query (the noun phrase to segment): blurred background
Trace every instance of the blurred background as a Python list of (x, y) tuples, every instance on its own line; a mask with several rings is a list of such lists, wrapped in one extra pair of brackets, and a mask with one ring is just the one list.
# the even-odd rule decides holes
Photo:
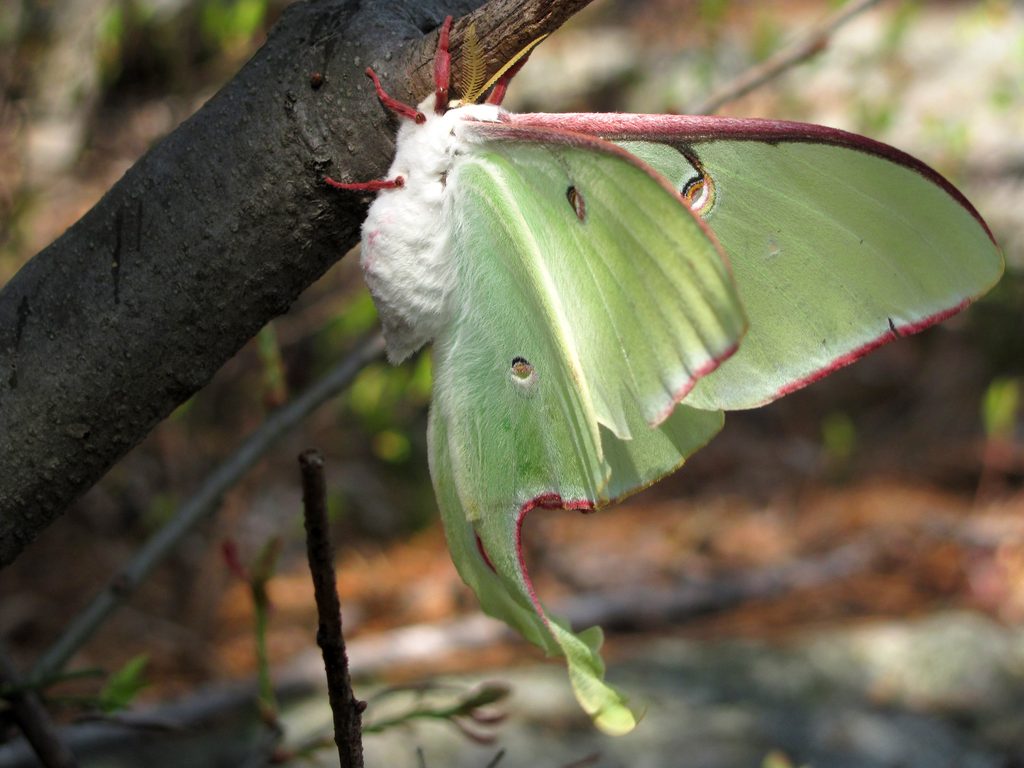
[[(368, 764), (397, 766), (442, 765), (486, 766), (505, 748), (499, 765), (604, 766), (1024, 766), (1024, 410), (1024, 3), (1005, 0), (873, 3), (838, 27), (830, 24), (843, 3), (725, 0), (598, 0), (539, 47), (510, 90), (506, 106), (516, 111), (702, 112), (712, 97), (781, 52), (805, 50), (801, 61), (718, 112), (821, 122), (892, 143), (931, 164), (961, 188), (988, 221), (1007, 257), (1007, 274), (990, 296), (941, 326), (884, 348), (857, 364), (761, 410), (729, 414), (724, 432), (674, 476), (617, 508), (589, 515), (535, 514), (526, 529), (528, 558), (539, 593), (556, 613), (605, 624), (611, 677), (649, 712), (634, 735), (614, 741), (596, 735), (572, 700), (562, 665), (474, 618), (478, 607), (447, 558), (427, 469), (425, 431), (431, 373), (427, 353), (399, 368), (370, 364), (345, 394), (320, 409), (266, 457), (75, 656), (69, 668), (95, 672), (49, 689), (54, 711), (63, 722), (125, 707), (158, 712), (170, 701), (196, 703), (255, 677), (258, 668), (250, 580), (260, 558), (269, 563), (266, 651), (277, 679), (293, 683), (282, 707), (288, 745), (323, 735), (331, 719), (316, 682), (315, 613), (304, 553), (296, 455), (311, 445), (324, 451), (346, 629), (362, 693), (382, 685), (419, 684), (429, 680), (503, 679), (515, 687), (492, 743), (478, 744), (484, 719), (410, 724), (367, 739)], [(0, 285), (91, 207), (137, 158), (207, 100), (253, 54), (287, 3), (282, 0), (6, 0), (0, 7)], [(311, 384), (375, 326), (375, 315), (351, 253), (150, 435), (0, 576), (0, 636), (17, 666), (27, 672), (95, 595), (274, 407)], [(172, 734), (146, 761), (153, 764), (188, 765), (235, 765), (263, 727), (250, 710), (227, 740), (210, 726)], [(110, 740), (105, 765), (140, 765), (142, 747)], [(16, 765), (14, 753), (0, 745), (0, 765)], [(0, 740), (14, 736), (0, 709)], [(428, 634), (397, 634), (411, 624)]]

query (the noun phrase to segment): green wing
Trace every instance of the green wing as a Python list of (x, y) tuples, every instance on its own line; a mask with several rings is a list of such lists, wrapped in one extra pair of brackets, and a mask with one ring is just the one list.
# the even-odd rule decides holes
[(452, 248), (456, 258), (455, 319), (446, 333), (435, 341), (435, 389), (430, 428), (431, 469), (453, 557), (464, 580), (477, 592), (484, 610), (510, 623), (536, 644), (566, 656), (576, 696), (602, 729), (618, 733), (630, 730), (635, 721), (623, 698), (603, 681), (598, 627), (577, 635), (543, 610), (527, 575), (520, 544), (522, 519), (534, 508), (592, 509), (667, 475), (722, 427), (721, 413), (671, 406), (735, 347), (745, 325), (730, 276), (714, 243), (672, 190), (627, 155), (596, 141), (566, 141), (564, 134), (518, 137), (489, 132), (471, 154), (461, 159), (447, 179), (452, 195)]
[[(521, 115), (471, 129), (479, 143), (450, 173), (452, 244), (457, 263), (454, 322), (435, 343), (435, 394), (430, 427), (431, 470), (455, 563), (486, 611), (510, 623), (539, 646), (566, 656), (577, 697), (599, 726), (615, 734), (630, 730), (636, 720), (622, 696), (604, 682), (598, 627), (577, 634), (543, 610), (526, 572), (520, 538), (523, 519), (534, 508), (589, 510), (648, 484), (674, 469), (721, 428), (721, 408), (754, 407), (804, 385), (899, 335), (915, 332), (956, 312), (998, 280), (1003, 260), (983, 222), (967, 201), (935, 172), (892, 148), (830, 129), (795, 124), (685, 117), (610, 115)], [(727, 361), (745, 327), (733, 284), (713, 242), (673, 190), (680, 190), (728, 253), (751, 326), (741, 350)], [(596, 136), (618, 141), (630, 154), (612, 149)]]
[(704, 118), (704, 136), (691, 129), (658, 137), (658, 142), (626, 141), (622, 145), (662, 173), (682, 190), (696, 182), (704, 199), (697, 207), (728, 255), (751, 327), (740, 349), (712, 375), (700, 381), (684, 402), (695, 407), (731, 409), (756, 407), (814, 381), (894, 338), (914, 333), (959, 311), (999, 280), (1003, 259), (980, 217), (963, 197), (934, 171), (890, 147), (826, 128), (754, 121), (721, 121), (731, 128), (715, 138), (707, 127), (714, 119)]

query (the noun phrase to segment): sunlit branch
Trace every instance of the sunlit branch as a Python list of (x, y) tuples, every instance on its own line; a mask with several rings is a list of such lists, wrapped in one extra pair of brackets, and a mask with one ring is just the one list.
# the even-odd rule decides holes
[(688, 111), (693, 114), (713, 114), (725, 105), (761, 87), (789, 70), (821, 53), (827, 46), (830, 39), (838, 29), (863, 12), (879, 4), (882, 0), (852, 0), (814, 27), (795, 43), (779, 51), (713, 92), (705, 101)]

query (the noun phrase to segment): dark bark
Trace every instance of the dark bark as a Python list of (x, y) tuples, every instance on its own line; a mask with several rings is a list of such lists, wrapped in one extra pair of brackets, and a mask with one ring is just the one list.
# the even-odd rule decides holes
[[(364, 181), (384, 174), (392, 154), (395, 119), (378, 104), (362, 70), (372, 64), (394, 96), (415, 103), (430, 91), (430, 68), (437, 28), (446, 14), (460, 15), (481, 4), (479, 0), (323, 0), (289, 6), (263, 47), (203, 108), (139, 160), (90, 212), (30, 262), (0, 292), (0, 568), (12, 561), (32, 539), (157, 423), (200, 388), (264, 323), (286, 310), (298, 295), (356, 242), (367, 200), (326, 188), (322, 176)], [(587, 1), (517, 3), (500, 0), (476, 20), (491, 72), (538, 34), (552, 30)], [(453, 51), (456, 55), (466, 19), (455, 25)]]

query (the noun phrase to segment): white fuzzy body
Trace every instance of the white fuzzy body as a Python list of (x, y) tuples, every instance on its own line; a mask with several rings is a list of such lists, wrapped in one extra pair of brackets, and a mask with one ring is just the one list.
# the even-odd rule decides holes
[(433, 111), (434, 99), (432, 95), (419, 106), (426, 117), (425, 123), (404, 122), (397, 135), (395, 157), (386, 178), (403, 177), (404, 186), (380, 191), (370, 207), (362, 229), (361, 265), (383, 325), (389, 359), (396, 364), (433, 339), (451, 316), (450, 300), (456, 273), (449, 241), (456, 224), (457, 213), (450, 203), (453, 191), (453, 169), (459, 157), (471, 149), (472, 141), (463, 129), (466, 120), (496, 122), (505, 111), (495, 105), (469, 105), (450, 109), (440, 116)]

